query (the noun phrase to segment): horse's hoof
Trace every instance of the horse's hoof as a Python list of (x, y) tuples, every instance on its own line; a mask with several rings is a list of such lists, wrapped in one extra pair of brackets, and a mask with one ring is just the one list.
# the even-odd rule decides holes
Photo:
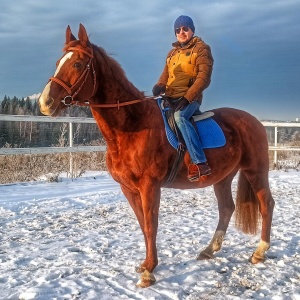
[(249, 259), (249, 260), (252, 264), (256, 264), (261, 263), (265, 261), (265, 258), (260, 256), (255, 255), (255, 253), (253, 253), (253, 254)]
[(198, 255), (197, 260), (204, 260), (213, 259), (214, 257), (215, 256), (211, 253), (205, 252), (203, 251)]
[(137, 287), (145, 288), (150, 286), (154, 284), (156, 280), (153, 274), (146, 270), (142, 273), (142, 274), (140, 279), (137, 284)]

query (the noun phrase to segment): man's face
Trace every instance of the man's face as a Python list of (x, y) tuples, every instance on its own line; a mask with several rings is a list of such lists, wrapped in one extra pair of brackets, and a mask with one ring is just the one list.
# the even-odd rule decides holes
[(178, 42), (182, 44), (186, 43), (192, 38), (194, 33), (193, 32), (190, 28), (186, 26), (183, 26), (179, 28), (176, 28), (176, 35)]

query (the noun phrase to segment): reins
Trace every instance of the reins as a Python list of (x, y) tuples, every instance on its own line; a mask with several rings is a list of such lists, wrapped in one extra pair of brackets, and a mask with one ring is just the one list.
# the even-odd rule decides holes
[[(90, 72), (92, 69), (93, 81), (93, 95), (95, 94), (96, 84), (96, 73), (94, 68), (93, 59), (94, 57), (92, 48), (90, 48), (91, 52), (89, 52), (83, 49), (75, 47), (69, 47), (66, 52), (73, 51), (79, 51), (90, 57), (89, 61), (87, 64), (85, 69), (75, 83), (71, 87), (62, 80), (51, 76), (49, 80), (54, 82), (58, 84), (65, 89), (68, 95), (64, 97), (61, 101), (65, 106), (73, 106), (71, 105), (80, 106), (92, 107), (107, 108), (118, 108), (129, 105), (146, 101), (146, 100), (153, 99), (152, 97), (146, 97), (143, 99), (137, 99), (125, 102), (116, 101), (118, 103), (108, 104), (101, 104), (91, 103), (87, 100), (83, 101), (73, 99), (78, 95), (88, 78)], [(78, 85), (79, 85), (78, 89), (73, 92), (73, 89)]]
[(66, 103), (65, 99), (66, 97), (60, 101), (67, 106), (75, 105), (76, 106), (94, 107), (105, 108), (119, 108), (124, 106), (131, 105), (137, 103), (143, 102), (150, 99), (154, 99), (151, 97), (146, 97), (143, 99), (137, 99), (124, 102), (117, 101), (117, 103), (107, 104), (101, 104), (91, 103), (88, 101), (83, 101), (85, 102), (79, 101), (77, 101), (72, 99), (70, 102)]

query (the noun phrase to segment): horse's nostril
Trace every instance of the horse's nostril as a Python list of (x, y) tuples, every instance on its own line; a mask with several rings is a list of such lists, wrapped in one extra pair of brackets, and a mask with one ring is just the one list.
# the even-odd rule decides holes
[(51, 107), (53, 105), (54, 101), (55, 100), (51, 97), (47, 97), (46, 102), (45, 100), (45, 104), (47, 107)]

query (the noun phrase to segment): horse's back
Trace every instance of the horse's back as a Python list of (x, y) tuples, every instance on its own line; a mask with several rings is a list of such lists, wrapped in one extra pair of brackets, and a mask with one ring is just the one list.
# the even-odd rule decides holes
[(244, 129), (244, 127), (249, 128), (253, 128), (253, 127), (262, 129), (264, 128), (261, 122), (257, 120), (254, 116), (249, 113), (245, 111), (233, 108), (229, 108), (225, 107), (223, 108), (219, 108), (211, 110), (214, 114), (214, 118), (218, 123), (223, 124), (221, 123), (226, 123), (234, 125), (241, 129)]
[(213, 118), (221, 127), (226, 137), (227, 143), (231, 144), (235, 147), (240, 147), (241, 151), (241, 161), (240, 163), (242, 168), (259, 168), (269, 169), (268, 146), (268, 142), (265, 128), (260, 121), (256, 119), (253, 115), (241, 110), (230, 108), (219, 108), (211, 111), (215, 114)]
[(267, 138), (265, 129), (261, 122), (252, 115), (245, 111), (232, 108), (219, 108), (212, 110), (214, 113), (213, 119), (219, 124), (226, 136), (226, 131), (234, 132), (242, 137), (242, 140), (248, 144), (248, 139), (253, 140), (251, 139), (259, 140), (259, 144), (263, 143), (267, 145)]

